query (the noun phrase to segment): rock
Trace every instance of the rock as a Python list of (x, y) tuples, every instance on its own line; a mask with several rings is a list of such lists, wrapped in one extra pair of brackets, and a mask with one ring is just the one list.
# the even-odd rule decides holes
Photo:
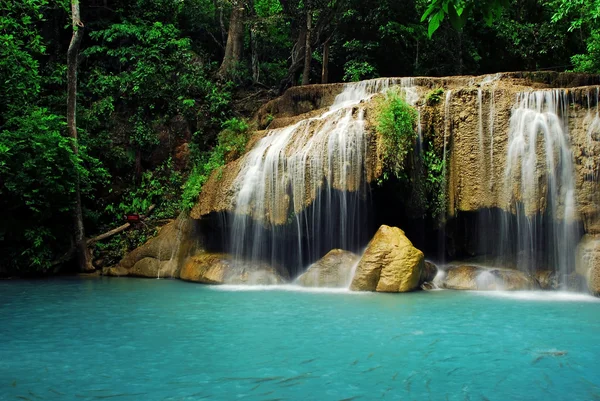
[(198, 246), (197, 242), (198, 238), (194, 234), (194, 222), (186, 216), (182, 214), (174, 221), (160, 228), (159, 234), (125, 256), (118, 264), (119, 267), (128, 270), (128, 275), (143, 277), (158, 277), (160, 272), (160, 277), (169, 277), (177, 275), (177, 267), (183, 264), (183, 262)]
[(577, 248), (576, 257), (576, 273), (580, 276), (584, 278), (587, 283), (587, 287), (590, 292), (596, 296), (600, 296), (600, 235), (585, 235), (581, 240)]
[(352, 278), (351, 276), (355, 265), (361, 257), (351, 252), (338, 249), (332, 250), (319, 260), (311, 265), (303, 274), (296, 279), (297, 284), (307, 287), (328, 287), (343, 288), (347, 287)]
[(287, 273), (278, 271), (270, 265), (263, 263), (240, 262), (234, 260), (229, 254), (203, 252), (190, 257), (186, 262), (180, 272), (179, 278), (183, 280), (203, 283), (208, 284), (235, 284), (264, 285), (281, 284), (285, 282), (287, 278)]
[(429, 282), (433, 282), (433, 281), (436, 276), (438, 272), (438, 268), (435, 264), (431, 263), (433, 262), (425, 261), (420, 280), (421, 283)]
[(558, 282), (557, 277), (555, 272), (550, 270), (538, 270), (534, 273), (534, 277), (537, 281), (541, 289), (546, 290), (554, 290), (558, 289)]
[(174, 277), (177, 265), (175, 260), (161, 260), (149, 257), (147, 257), (138, 261), (129, 271), (129, 276), (153, 278), (169, 278)]
[(424, 256), (422, 252), (413, 246), (401, 229), (382, 225), (369, 243), (362, 257), (359, 262), (350, 288), (354, 291), (403, 292), (411, 291), (418, 288), (424, 267)]
[(539, 288), (538, 284), (531, 276), (519, 271), (510, 269), (488, 268), (478, 266), (462, 265), (461, 266), (451, 267), (447, 270), (447, 274), (445, 279), (442, 284), (444, 288), (458, 290), (504, 290), (508, 291), (519, 290), (531, 290)]
[(106, 276), (121, 277), (130, 275), (129, 274), (129, 270), (128, 270), (121, 266), (117, 265), (115, 266), (106, 267), (102, 270), (102, 274)]
[(435, 283), (431, 282), (424, 282), (420, 287), (421, 289), (426, 291), (430, 291), (438, 289), (438, 287)]

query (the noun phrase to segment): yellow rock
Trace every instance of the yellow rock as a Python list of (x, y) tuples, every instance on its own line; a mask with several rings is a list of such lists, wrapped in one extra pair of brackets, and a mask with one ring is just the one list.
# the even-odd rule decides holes
[(421, 275), (424, 268), (424, 256), (422, 252), (414, 247), (401, 229), (382, 225), (368, 245), (358, 265), (350, 289), (356, 291), (401, 292), (413, 291), (419, 287)]
[(264, 285), (283, 284), (287, 278), (287, 273), (283, 271), (278, 271), (270, 265), (263, 263), (256, 263), (234, 260), (229, 254), (201, 252), (189, 258), (180, 271), (179, 279), (209, 284), (235, 284)]

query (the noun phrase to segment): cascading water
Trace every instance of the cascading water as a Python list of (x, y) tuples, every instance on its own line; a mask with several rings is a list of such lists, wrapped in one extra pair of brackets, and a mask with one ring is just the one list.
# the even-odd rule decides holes
[(593, 181), (597, 181), (600, 174), (600, 163), (598, 163), (595, 144), (600, 138), (593, 138), (600, 130), (600, 87), (598, 87), (593, 90), (588, 90), (587, 97), (587, 104), (588, 112), (584, 122), (588, 127), (586, 136), (585, 151), (587, 156), (586, 167), (589, 177), (587, 177)]
[(572, 271), (574, 262), (574, 252), (578, 238), (575, 217), (574, 169), (567, 128), (569, 99), (566, 90), (546, 90), (519, 94), (511, 116), (508, 140), (508, 149), (504, 177), (504, 185), (505, 207), (516, 215), (516, 219), (507, 217), (502, 222), (502, 255), (515, 255), (517, 268), (522, 271), (532, 272), (538, 269), (554, 269), (559, 275), (559, 281), (564, 285), (566, 275)]
[(386, 90), (395, 82), (386, 78), (345, 85), (329, 110), (319, 116), (302, 120), (290, 126), (269, 131), (248, 154), (234, 186), (238, 189), (230, 236), (231, 251), (236, 259), (265, 260), (275, 265), (285, 263), (287, 269), (296, 274), (305, 266), (333, 248), (357, 251), (365, 242), (369, 231), (364, 229), (367, 221), (368, 187), (365, 164), (368, 143), (364, 127), (365, 117), (361, 102), (375, 94)]

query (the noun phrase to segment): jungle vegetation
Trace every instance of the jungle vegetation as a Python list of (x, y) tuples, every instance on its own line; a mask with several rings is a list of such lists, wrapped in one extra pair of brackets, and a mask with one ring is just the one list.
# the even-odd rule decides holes
[[(0, 275), (52, 273), (79, 270), (115, 263), (126, 252), (152, 236), (156, 227), (191, 206), (207, 175), (245, 145), (248, 120), (259, 105), (294, 85), (349, 81), (388, 76), (475, 74), (520, 70), (548, 70), (600, 73), (600, 0), (158, 0), (0, 0), (0, 80), (4, 94), (0, 100)], [(88, 239), (124, 224), (124, 214), (146, 214), (153, 210), (144, 223), (92, 245)], [(93, 254), (82, 256), (80, 246), (87, 243)]]

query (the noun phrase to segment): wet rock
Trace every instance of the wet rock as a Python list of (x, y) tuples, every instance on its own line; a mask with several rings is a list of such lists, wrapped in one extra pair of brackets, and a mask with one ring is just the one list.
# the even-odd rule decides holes
[(436, 276), (438, 272), (438, 267), (433, 263), (429, 261), (425, 261), (424, 263), (424, 267), (422, 270), (420, 281), (421, 283), (428, 282), (433, 282), (433, 281)]
[(174, 221), (162, 227), (157, 236), (151, 239), (125, 256), (118, 264), (121, 273), (122, 269), (126, 269), (129, 275), (141, 277), (163, 277), (177, 276), (177, 267), (183, 264), (184, 259), (196, 249), (198, 240), (193, 234), (194, 225), (193, 221), (183, 214)]
[(431, 282), (423, 282), (420, 287), (422, 290), (429, 291), (438, 289), (438, 287), (435, 283)]
[(531, 290), (539, 288), (536, 280), (532, 277), (522, 272), (516, 270), (508, 269), (487, 268), (478, 266), (463, 265), (461, 266), (451, 267), (447, 270), (447, 274), (442, 284), (444, 288), (458, 290), (504, 290), (508, 291), (519, 290)]
[(158, 278), (169, 278), (174, 277), (176, 269), (176, 264), (175, 260), (161, 260), (149, 257), (147, 257), (140, 260), (130, 269), (128, 275), (137, 277)]
[(587, 284), (587, 289), (593, 294), (600, 297), (600, 235), (586, 235), (581, 240), (577, 248), (576, 267), (576, 274), (584, 279)]
[(233, 284), (264, 285), (283, 284), (288, 278), (287, 273), (283, 271), (279, 271), (266, 263), (256, 263), (235, 261), (231, 255), (220, 253), (211, 253), (203, 252), (190, 257), (186, 262), (180, 272), (179, 278), (183, 280), (209, 284)]
[(424, 267), (424, 256), (422, 252), (414, 247), (401, 229), (382, 225), (368, 245), (358, 265), (350, 289), (356, 291), (401, 292), (413, 291), (419, 287)]
[(296, 279), (297, 284), (307, 287), (327, 287), (342, 288), (347, 287), (352, 278), (351, 276), (354, 268), (361, 257), (351, 252), (339, 249), (332, 250), (319, 260), (311, 265), (303, 274)]
[(557, 276), (555, 272), (550, 270), (538, 270), (534, 273), (534, 277), (537, 281), (541, 289), (546, 290), (554, 290), (558, 289), (558, 283)]
[(129, 270), (124, 268), (124, 267), (117, 265), (115, 266), (106, 267), (102, 270), (102, 274), (106, 276), (118, 277), (122, 277), (130, 275), (129, 274)]

